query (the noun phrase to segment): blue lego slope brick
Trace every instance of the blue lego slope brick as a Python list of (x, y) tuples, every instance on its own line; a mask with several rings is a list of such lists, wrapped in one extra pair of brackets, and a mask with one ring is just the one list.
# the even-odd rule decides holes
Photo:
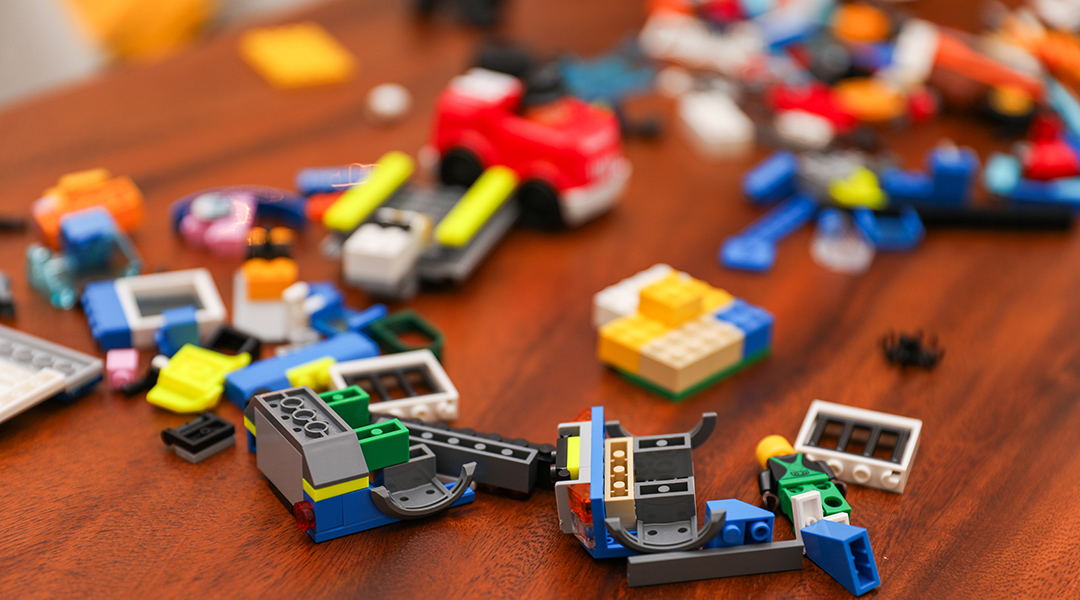
[(243, 408), (247, 399), (261, 389), (272, 391), (291, 387), (285, 373), (290, 368), (325, 357), (333, 357), (337, 362), (377, 356), (379, 352), (376, 344), (364, 335), (354, 332), (347, 332), (300, 349), (291, 353), (258, 361), (228, 374), (225, 380), (225, 396), (238, 407)]
[(715, 313), (716, 318), (729, 323), (740, 329), (745, 335), (743, 360), (771, 347), (774, 318), (769, 312), (761, 308), (749, 304), (743, 300), (737, 298), (726, 308)]
[(881, 585), (881, 582), (867, 531), (863, 528), (826, 520), (821, 520), (801, 530), (806, 555), (816, 564), (854, 595), (861, 595)]
[[(377, 509), (371, 499), (371, 488), (366, 488), (344, 494), (315, 503), (308, 494), (304, 493), (304, 500), (311, 504), (316, 513), (315, 528), (307, 531), (308, 535), (317, 543), (391, 524), (400, 520), (386, 515)], [(450, 507), (456, 507), (475, 501), (475, 492), (470, 488)], [(452, 488), (457, 482), (450, 482), (445, 484), (448, 489)]]
[(63, 247), (68, 251), (78, 253), (88, 250), (92, 244), (106, 238), (110, 238), (116, 235), (118, 231), (115, 221), (109, 212), (102, 208), (91, 208), (66, 215), (60, 222), (60, 234)]
[(92, 335), (102, 351), (113, 349), (131, 347), (131, 331), (118, 296), (113, 281), (89, 283), (84, 290), (81, 301)]
[(717, 510), (725, 510), (725, 525), (720, 534), (711, 540), (705, 547), (710, 548), (766, 543), (772, 541), (772, 537), (774, 522), (774, 513), (736, 499), (712, 500), (706, 503), (706, 518)]

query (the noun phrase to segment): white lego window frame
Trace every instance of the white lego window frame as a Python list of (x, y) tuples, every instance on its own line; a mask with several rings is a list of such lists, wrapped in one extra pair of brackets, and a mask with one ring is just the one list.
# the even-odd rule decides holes
[[(922, 424), (921, 420), (905, 417), (818, 400), (813, 400), (794, 444), (794, 449), (812, 460), (823, 461), (833, 469), (837, 478), (843, 481), (896, 493), (903, 493), (918, 446)], [(899, 463), (812, 446), (807, 443), (813, 432), (814, 425), (822, 415), (840, 420), (853, 420), (886, 427), (910, 430), (910, 435)]]
[(138, 298), (165, 297), (172, 295), (194, 293), (202, 307), (195, 312), (200, 338), (205, 340), (226, 318), (226, 309), (209, 270), (195, 269), (152, 274), (121, 278), (114, 281), (114, 288), (125, 316), (131, 335), (131, 344), (137, 348), (150, 348), (155, 346), (154, 333), (165, 323), (162, 314), (144, 316), (138, 306)]
[(459, 393), (435, 356), (430, 350), (423, 349), (406, 352), (336, 363), (329, 368), (332, 389), (339, 390), (347, 388), (346, 377), (355, 377), (378, 371), (411, 367), (425, 367), (441, 390), (433, 393), (393, 400), (379, 401), (373, 398), (369, 408), (373, 412), (386, 413), (399, 418), (416, 418), (428, 423), (455, 420), (458, 415)]

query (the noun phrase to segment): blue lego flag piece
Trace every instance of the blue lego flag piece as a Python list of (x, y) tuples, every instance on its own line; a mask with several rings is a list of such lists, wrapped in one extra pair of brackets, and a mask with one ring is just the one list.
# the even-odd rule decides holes
[(821, 520), (802, 529), (801, 534), (807, 556), (816, 564), (854, 595), (861, 595), (881, 585), (881, 582), (867, 531), (863, 528), (826, 520)]
[(706, 501), (706, 519), (716, 510), (725, 510), (725, 524), (720, 534), (706, 544), (704, 548), (712, 548), (765, 543), (771, 542), (775, 515), (771, 512), (736, 499)]

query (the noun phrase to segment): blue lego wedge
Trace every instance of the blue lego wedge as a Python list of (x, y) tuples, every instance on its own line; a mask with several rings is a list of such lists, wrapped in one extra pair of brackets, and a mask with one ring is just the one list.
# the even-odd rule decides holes
[(770, 542), (773, 536), (774, 513), (736, 499), (706, 501), (706, 519), (715, 511), (720, 510), (726, 511), (725, 524), (720, 534), (703, 547), (712, 548), (734, 546), (749, 544), (758, 544)]
[(799, 194), (790, 198), (771, 210), (735, 236), (726, 240), (720, 251), (719, 258), (722, 264), (731, 268), (760, 272), (766, 271), (771, 268), (775, 260), (775, 245), (810, 220), (816, 212), (817, 204), (809, 195)]
[(225, 394), (228, 399), (242, 409), (249, 398), (260, 391), (272, 391), (292, 387), (285, 373), (288, 369), (328, 356), (338, 361), (344, 361), (377, 356), (379, 352), (375, 343), (362, 334), (355, 332), (346, 332), (305, 347), (287, 354), (258, 361), (228, 374), (225, 379)]
[(852, 213), (855, 224), (865, 237), (877, 250), (886, 251), (909, 251), (915, 248), (921, 242), (925, 235), (925, 230), (917, 212), (907, 204), (901, 207), (899, 216), (895, 217), (876, 216), (873, 211), (866, 209), (855, 209)]
[(742, 360), (756, 355), (762, 351), (771, 348), (772, 334), (774, 319), (771, 313), (761, 308), (749, 304), (742, 299), (736, 298), (732, 303), (715, 313), (717, 319), (730, 323), (742, 331), (745, 337)]
[(191, 305), (168, 309), (162, 311), (163, 322), (162, 327), (153, 335), (158, 348), (158, 353), (171, 357), (178, 352), (181, 347), (186, 344), (199, 345), (198, 323), (196, 317), (197, 308)]
[(754, 204), (767, 205), (773, 204), (791, 196), (797, 192), (798, 158), (790, 151), (778, 151), (756, 165), (744, 175), (742, 187), (745, 197)]
[(881, 585), (881, 582), (867, 531), (863, 528), (826, 520), (821, 520), (802, 529), (801, 534), (807, 556), (816, 564), (853, 594), (859, 596)]
[(132, 348), (131, 330), (113, 282), (106, 281), (87, 284), (82, 294), (81, 303), (93, 337), (102, 351), (119, 348)]

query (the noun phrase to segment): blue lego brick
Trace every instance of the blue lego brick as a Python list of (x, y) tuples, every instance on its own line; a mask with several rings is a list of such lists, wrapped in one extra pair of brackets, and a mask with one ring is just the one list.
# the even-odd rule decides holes
[(706, 501), (706, 519), (716, 510), (725, 510), (725, 525), (720, 534), (708, 543), (704, 548), (711, 548), (766, 543), (772, 540), (774, 521), (774, 513), (735, 499)]
[(298, 171), (295, 181), (295, 186), (300, 193), (306, 195), (317, 193), (327, 193), (346, 190), (356, 184), (366, 180), (370, 173), (370, 167), (355, 164), (332, 167), (306, 168)]
[(731, 304), (714, 314), (717, 319), (730, 323), (741, 330), (745, 334), (743, 360), (753, 356), (762, 351), (771, 348), (774, 317), (766, 310), (749, 304), (743, 300), (736, 298)]
[(756, 165), (744, 175), (742, 186), (745, 197), (752, 203), (765, 205), (772, 204), (789, 197), (796, 193), (797, 189), (798, 161), (795, 155), (788, 151), (778, 151)]
[(70, 255), (80, 264), (88, 267), (105, 265), (111, 255), (119, 230), (111, 214), (103, 208), (94, 207), (66, 215), (60, 220), (60, 245), (66, 254)]
[(558, 67), (568, 91), (574, 96), (589, 102), (600, 100), (613, 104), (618, 104), (628, 97), (649, 91), (652, 87), (655, 76), (655, 67), (649, 62), (641, 59), (640, 50), (630, 43), (625, 43), (614, 51), (593, 59), (586, 60), (575, 57), (565, 57), (559, 60)]
[[(396, 522), (401, 519), (390, 517), (379, 511), (372, 501), (370, 488), (366, 488), (315, 503), (305, 491), (303, 499), (312, 505), (316, 513), (315, 528), (308, 530), (308, 535), (316, 542), (321, 542), (351, 534), (376, 528)], [(475, 501), (475, 492), (470, 488), (450, 507), (456, 507)], [(457, 481), (444, 484), (449, 490), (455, 485)], [(322, 521), (324, 515), (326, 520)]]
[(388, 314), (388, 308), (383, 304), (375, 304), (361, 312), (345, 306), (340, 290), (331, 282), (317, 282), (310, 285), (310, 292), (309, 297), (320, 296), (323, 301), (323, 306), (310, 315), (311, 327), (325, 336), (331, 336), (348, 331), (361, 332), (373, 322), (384, 317)]
[(826, 520), (821, 520), (802, 529), (801, 533), (806, 555), (816, 564), (854, 595), (861, 595), (881, 585), (881, 582), (867, 531), (863, 528)]
[(132, 346), (130, 328), (118, 296), (113, 281), (89, 283), (85, 288), (81, 300), (84, 312), (91, 330), (92, 335), (102, 351), (119, 348), (128, 348)]
[(159, 353), (172, 357), (183, 345), (188, 344), (199, 345), (198, 323), (196, 317), (197, 307), (189, 305), (165, 310), (161, 314), (163, 318), (163, 325), (154, 335), (155, 343), (157, 344)]
[(799, 194), (790, 198), (771, 210), (735, 236), (725, 241), (719, 253), (719, 259), (726, 267), (761, 272), (771, 268), (775, 260), (775, 244), (811, 220), (817, 210), (817, 203), (808, 195)]
[(325, 357), (331, 357), (338, 361), (344, 361), (377, 356), (379, 352), (375, 343), (362, 334), (354, 332), (346, 332), (305, 347), (287, 354), (258, 361), (228, 374), (225, 380), (225, 396), (238, 407), (243, 408), (248, 398), (260, 390), (272, 391), (287, 388), (290, 384), (285, 373), (290, 368)]
[(943, 147), (932, 150), (927, 157), (927, 172), (905, 171), (898, 169), (888, 169), (881, 175), (881, 187), (893, 202), (947, 206), (964, 206), (972, 201), (974, 189), (974, 184), (978, 174), (979, 162), (976, 154), (968, 148)]
[(872, 243), (877, 250), (886, 251), (909, 251), (913, 249), (921, 242), (925, 235), (925, 230), (917, 212), (909, 206), (905, 205), (901, 207), (899, 216), (895, 217), (876, 216), (873, 211), (866, 209), (857, 209), (852, 212), (855, 224), (868, 241)]

